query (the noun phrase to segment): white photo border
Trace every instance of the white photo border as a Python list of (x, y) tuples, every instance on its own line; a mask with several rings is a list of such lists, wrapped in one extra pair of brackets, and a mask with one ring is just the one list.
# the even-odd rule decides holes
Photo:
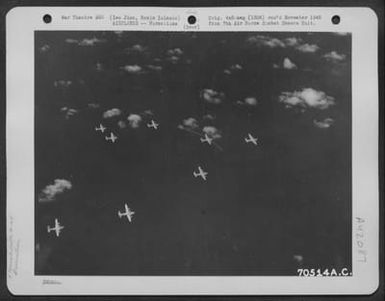
[[(345, 294), (371, 294), (377, 290), (379, 282), (379, 189), (378, 166), (378, 106), (377, 17), (374, 11), (365, 7), (348, 8), (336, 7), (235, 7), (193, 8), (137, 7), (17, 7), (10, 10), (6, 17), (6, 145), (7, 167), (7, 285), (11, 293), (17, 295), (107, 295), (214, 295)], [(204, 31), (325, 32), (348, 32), (352, 34), (352, 264), (353, 275), (349, 277), (246, 276), (47, 276), (35, 275), (35, 242), (34, 133), (34, 76), (34, 48), (35, 31), (46, 31), (75, 30), (88, 31), (128, 30), (135, 31)], [(269, 14), (322, 15), (317, 25), (242, 27), (208, 27), (208, 15), (231, 14)], [(131, 26), (112, 26), (109, 19), (99, 22), (87, 20), (61, 20), (60, 15), (103, 15), (120, 14), (126, 10), (132, 15), (150, 14), (174, 15), (180, 18), (176, 27)], [(194, 14), (198, 21), (197, 26), (188, 26), (186, 21), (189, 14)], [(46, 25), (42, 20), (42, 15), (49, 13), (52, 17), (52, 23)], [(338, 14), (342, 21), (339, 25), (333, 25), (330, 18)]]

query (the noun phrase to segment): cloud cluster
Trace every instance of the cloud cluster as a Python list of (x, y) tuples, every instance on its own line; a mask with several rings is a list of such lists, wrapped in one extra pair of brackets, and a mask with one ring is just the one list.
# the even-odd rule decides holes
[(316, 90), (311, 88), (305, 88), (300, 91), (288, 92), (282, 92), (279, 98), (279, 102), (284, 103), (287, 108), (297, 107), (305, 109), (307, 108), (311, 108), (323, 110), (335, 105), (335, 101), (334, 97), (326, 95), (326, 92)]
[(183, 124), (178, 125), (179, 130), (180, 129), (195, 130), (199, 128), (199, 126), (198, 122), (195, 118), (191, 117), (188, 118), (183, 120), (182, 123)]
[(125, 31), (114, 31), (114, 34), (120, 38), (123, 36), (124, 32)]
[(148, 66), (147, 64), (147, 68), (150, 70), (158, 72), (162, 71), (163, 67), (159, 65), (155, 65), (149, 64)]
[(274, 63), (273, 66), (274, 69), (281, 69), (294, 70), (298, 69), (297, 65), (288, 58), (286, 56), (283, 60), (282, 65), (280, 64)]
[(68, 80), (57, 80), (55, 81), (54, 82), (54, 87), (59, 88), (68, 88), (71, 84), (72, 86), (72, 81)]
[(127, 123), (123, 120), (119, 120), (117, 124), (119, 128), (123, 129), (127, 127)]
[(224, 70), (224, 73), (228, 75), (230, 75), (234, 73), (243, 69), (242, 65), (238, 64), (233, 64), (235, 65), (232, 65), (228, 68)]
[(143, 115), (146, 116), (152, 116), (155, 114), (150, 110), (149, 109), (144, 111), (143, 110)]
[(179, 62), (182, 57), (183, 53), (182, 49), (178, 48), (173, 48), (175, 49), (171, 49), (167, 50), (166, 55), (166, 61), (171, 62), (169, 63), (175, 64)]
[(65, 38), (65, 42), (69, 44), (78, 44), (79, 42), (79, 40), (70, 38), (67, 38), (66, 40)]
[(130, 114), (127, 118), (130, 127), (135, 129), (138, 128), (139, 128), (140, 124), (142, 121), (142, 117), (140, 115), (136, 114)]
[(335, 51), (331, 51), (323, 55), (323, 59), (324, 57), (327, 61), (336, 62), (340, 62), (346, 59), (346, 55), (342, 54), (339, 54), (339, 53)]
[(241, 101), (237, 101), (237, 104), (242, 105), (248, 106), (250, 107), (254, 107), (258, 105), (258, 101), (256, 97), (252, 96), (249, 96), (247, 97)]
[(299, 255), (293, 255), (293, 260), (297, 262), (298, 264), (302, 264), (304, 260), (304, 257), (303, 256), (298, 254)]
[(295, 47), (301, 44), (302, 43), (302, 39), (294, 37), (288, 37), (290, 38), (285, 38), (283, 41), (284, 47)]
[(147, 48), (142, 45), (138, 44), (136, 44), (130, 47), (125, 49), (125, 52), (130, 53), (128, 54), (135, 53), (141, 53), (145, 52)]
[(88, 108), (92, 109), (96, 109), (100, 108), (100, 104), (96, 103), (89, 103), (87, 104)]
[(117, 108), (113, 108), (113, 109), (108, 110), (103, 113), (103, 118), (105, 118), (105, 119), (114, 117), (119, 116), (123, 113), (122, 112), (121, 110)]
[(211, 104), (221, 104), (225, 97), (224, 93), (223, 92), (219, 92), (212, 89), (203, 89), (201, 92), (201, 96), (204, 101)]
[(95, 67), (96, 71), (98, 71), (99, 72), (104, 70), (104, 67), (102, 63), (98, 62), (97, 62)]
[(97, 44), (105, 43), (107, 41), (104, 39), (99, 39), (95, 37), (91, 38), (77, 39), (67, 38), (65, 41), (66, 43), (71, 44), (75, 44), (79, 46), (94, 46)]
[(319, 50), (320, 48), (319, 46), (315, 44), (311, 44), (305, 43), (306, 44), (302, 44), (298, 45), (295, 47), (298, 51), (306, 53), (313, 53)]
[(63, 193), (68, 190), (72, 189), (72, 184), (70, 181), (63, 179), (55, 179), (53, 184), (47, 185), (41, 192), (39, 198), (39, 202), (47, 202), (54, 201), (55, 199), (58, 195)]
[(211, 138), (216, 139), (220, 139), (222, 137), (221, 133), (216, 127), (212, 126), (204, 126), (202, 130), (204, 134), (206, 134)]
[(320, 120), (313, 120), (313, 122), (316, 127), (321, 129), (325, 129), (329, 128), (334, 124), (334, 120), (331, 118), (325, 118), (325, 119), (318, 121)]
[(254, 46), (265, 46), (271, 48), (282, 48), (286, 47), (285, 43), (279, 39), (263, 35), (254, 35), (256, 36), (252, 36), (247, 39), (247, 43), (248, 43)]
[(144, 111), (138, 114), (134, 113), (129, 114), (126, 119), (126, 120), (121, 119), (117, 122), (117, 126), (122, 129), (128, 128), (137, 129), (141, 126), (142, 122), (147, 118), (151, 118), (155, 114), (150, 110), (144, 110)]
[[(179, 124), (177, 128), (194, 134), (201, 137), (205, 134), (209, 137), (213, 139), (220, 139), (222, 136), (221, 131), (219, 131), (216, 127), (209, 125), (205, 126), (204, 125), (202, 129), (200, 129), (198, 121), (194, 118), (193, 117), (189, 117), (189, 118), (184, 119), (181, 124)], [(209, 114), (208, 114), (203, 117), (203, 119), (208, 120), (214, 120), (212, 119), (216, 118)], [(223, 151), (222, 147), (216, 143), (214, 143), (214, 146), (221, 151)]]
[(43, 53), (49, 51), (51, 47), (47, 44), (44, 45), (39, 48), (39, 51)]
[(334, 35), (341, 36), (345, 36), (349, 35), (349, 32), (333, 32)]
[(304, 43), (302, 39), (294, 37), (284, 38), (286, 39), (281, 39), (269, 36), (263, 35), (255, 35), (250, 37), (246, 40), (247, 44), (258, 47), (279, 48), (285, 48), (290, 47), (295, 49), (301, 52), (310, 53), (315, 52), (319, 50), (319, 46), (315, 44)]
[(215, 120), (215, 116), (214, 116), (210, 114), (206, 114), (203, 116), (203, 120)]
[(65, 119), (68, 119), (75, 115), (79, 113), (79, 111), (75, 109), (66, 107), (64, 107), (59, 110), (64, 113)]
[(179, 48), (173, 48), (175, 49), (171, 49), (167, 50), (166, 54), (169, 56), (179, 56), (183, 55), (183, 51)]
[(292, 70), (297, 69), (297, 68), (296, 64), (292, 62), (289, 58), (285, 57), (287, 58), (284, 58), (283, 63), (282, 65), (284, 69)]
[(136, 74), (143, 73), (143, 68), (141, 66), (137, 65), (127, 65), (120, 68), (125, 71), (127, 73), (132, 74)]

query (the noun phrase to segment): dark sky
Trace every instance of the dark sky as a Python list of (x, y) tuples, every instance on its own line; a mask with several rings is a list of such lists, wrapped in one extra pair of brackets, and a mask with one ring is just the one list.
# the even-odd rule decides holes
[[(61, 275), (297, 275), (297, 267), (351, 269), (351, 36), (328, 33), (231, 33), (89, 32), (36, 32), (35, 165), (36, 179), (36, 274)], [(201, 143), (197, 134), (178, 128), (187, 118), (194, 118), (199, 125), (194, 131), (201, 134), (205, 125), (217, 128), (221, 137), (215, 140), (218, 147)], [(291, 92), (294, 97), (309, 87), (320, 95), (328, 95), (326, 107), (309, 96), (299, 104), (279, 102), (281, 92)], [(71, 182), (71, 189), (56, 191), (47, 199), (47, 186), (53, 184), (56, 178)], [(119, 137), (115, 144), (105, 141), (103, 134), (94, 130), (101, 123)], [(203, 89), (211, 89), (221, 93), (219, 104), (213, 104), (201, 97)], [(125, 202), (135, 213), (132, 223), (118, 218), (117, 211), (123, 210)], [(53, 223), (56, 217), (64, 227), (59, 238), (45, 228)], [(209, 174), (206, 182), (191, 175), (201, 165)], [(132, 128), (126, 119), (131, 113), (142, 117), (138, 128)], [(103, 119), (103, 113), (113, 108), (120, 109), (121, 115)], [(244, 143), (248, 132), (258, 138), (259, 146)], [(258, 102), (256, 106), (240, 103), (247, 97), (255, 97)], [(159, 130), (150, 129), (146, 125), (152, 118), (160, 124)], [(283, 62), (286, 57), (297, 67), (285, 70)], [(140, 71), (128, 73), (123, 66), (140, 66)], [(214, 121), (203, 117), (207, 114), (213, 115)], [(150, 64), (163, 70), (152, 70)], [(231, 68), (238, 63), (242, 69)], [(145, 114), (150, 109), (154, 115)], [(118, 127), (119, 120), (125, 127)]]

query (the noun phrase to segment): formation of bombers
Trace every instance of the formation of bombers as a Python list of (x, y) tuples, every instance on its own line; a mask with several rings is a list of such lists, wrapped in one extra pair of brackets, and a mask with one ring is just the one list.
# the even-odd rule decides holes
[[(135, 212), (125, 203), (124, 206), (124, 210), (122, 213), (119, 209), (117, 213), (119, 219), (126, 217), (128, 222), (132, 223)], [(54, 223), (55, 225), (52, 227), (48, 225), (47, 228), (47, 232), (49, 233), (53, 232), (59, 238), (61, 231), (65, 228), (59, 222), (58, 218), (55, 218)], [(200, 178), (204, 181), (207, 181), (208, 177), (208, 172), (204, 170), (201, 166), (198, 166), (196, 171), (195, 169), (192, 174), (194, 178)], [(258, 147), (258, 138), (253, 136), (252, 134), (248, 133), (244, 140), (246, 144), (250, 143)], [(214, 137), (212, 137), (206, 133), (199, 138), (201, 143), (206, 143), (211, 146), (213, 143)], [(104, 136), (106, 141), (109, 142), (114, 143), (118, 140), (118, 136), (111, 131), (110, 131), (109, 135)], [(103, 134), (109, 129), (101, 123), (95, 127), (95, 131)], [(152, 120), (147, 124), (147, 127), (154, 130), (158, 129), (159, 125), (156, 121)]]
[[(100, 123), (99, 126), (95, 126), (95, 131), (103, 134), (105, 141), (113, 143), (117, 141), (119, 137), (111, 131), (107, 134), (107, 127)], [(119, 219), (126, 217), (128, 222), (132, 223), (135, 212), (125, 203), (124, 206), (124, 210), (122, 213), (119, 209), (117, 213)], [(53, 232), (59, 238), (61, 231), (65, 228), (60, 223), (58, 218), (55, 218), (55, 225), (52, 227), (48, 225), (47, 228), (47, 232), (49, 233)], [(209, 173), (206, 171), (199, 165), (196, 170), (193, 171), (192, 174), (195, 178), (200, 178), (204, 181), (207, 181)], [(201, 143), (206, 143), (211, 146), (214, 143), (215, 137), (207, 133), (199, 134), (199, 139)], [(258, 147), (258, 138), (254, 137), (252, 134), (248, 133), (244, 140), (246, 143), (250, 143)], [(148, 124), (147, 122), (147, 128), (155, 130), (158, 130), (159, 126), (159, 123), (152, 119)]]

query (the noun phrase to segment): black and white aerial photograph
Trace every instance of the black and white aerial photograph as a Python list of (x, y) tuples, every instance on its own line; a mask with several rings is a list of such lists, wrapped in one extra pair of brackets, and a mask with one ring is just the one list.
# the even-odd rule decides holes
[(298, 269), (352, 271), (352, 138), (351, 33), (331, 32), (172, 32), (150, 31), (59, 31), (35, 31), (35, 261), (35, 275), (144, 276), (298, 276)]

